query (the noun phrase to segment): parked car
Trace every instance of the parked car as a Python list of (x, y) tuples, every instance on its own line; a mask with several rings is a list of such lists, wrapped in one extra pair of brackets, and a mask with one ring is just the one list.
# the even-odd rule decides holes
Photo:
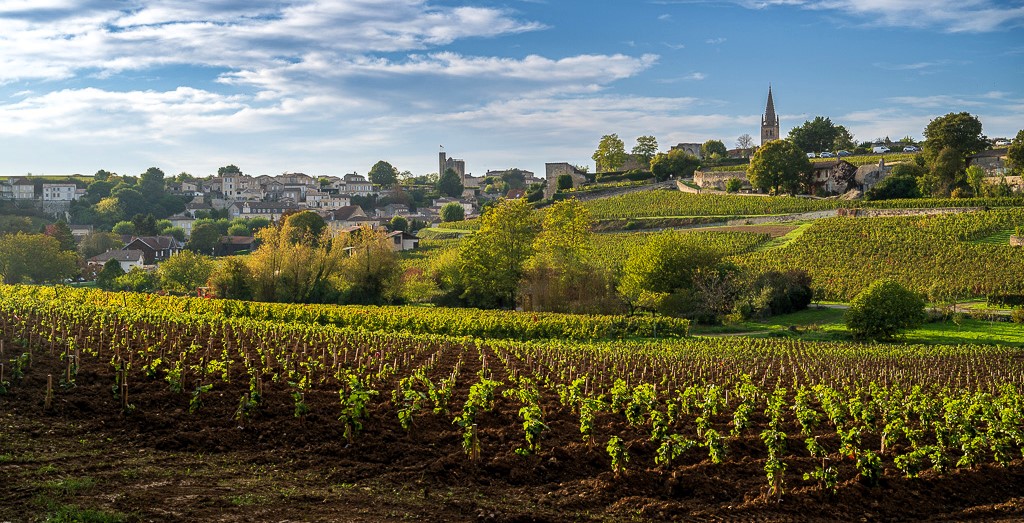
[(816, 157), (815, 153), (811, 152), (810, 153), (806, 153), (807, 158), (814, 158)]
[(1006, 146), (1010, 145), (1010, 141), (1009, 140), (1001, 139), (1002, 140), (998, 140), (993, 144), (996, 146)]
[(831, 158), (835, 156), (833, 153), (825, 151), (826, 152), (821, 152), (819, 155), (820, 158)]
[(849, 151), (843, 150), (841, 150), (837, 153), (839, 157), (846, 157), (851, 156), (854, 154)]
[(912, 145), (903, 148), (904, 153), (905, 152), (919, 152), (920, 148), (916, 146)]
[(876, 154), (882, 154), (890, 152), (890, 148), (883, 146), (876, 146), (872, 148), (872, 152)]

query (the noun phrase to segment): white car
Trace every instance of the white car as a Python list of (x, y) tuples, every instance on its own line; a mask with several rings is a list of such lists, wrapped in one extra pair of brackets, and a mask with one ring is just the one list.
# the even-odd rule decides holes
[(807, 158), (814, 158), (816, 157), (815, 153), (811, 152), (810, 153), (806, 153)]
[(831, 158), (835, 156), (833, 153), (829, 152), (825, 151), (827, 152), (821, 152), (819, 155), (820, 158)]
[(911, 145), (903, 148), (904, 153), (905, 152), (919, 152), (920, 148), (916, 146)]
[(890, 148), (883, 146), (877, 146), (873, 147), (872, 152), (876, 154), (884, 154), (890, 152)]

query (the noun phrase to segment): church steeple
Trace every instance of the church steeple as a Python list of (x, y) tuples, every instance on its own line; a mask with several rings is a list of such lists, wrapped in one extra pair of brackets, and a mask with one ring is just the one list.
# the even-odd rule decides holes
[(770, 85), (767, 100), (765, 112), (762, 118), (761, 133), (761, 144), (763, 145), (770, 141), (780, 139), (780, 121), (775, 112), (772, 90)]

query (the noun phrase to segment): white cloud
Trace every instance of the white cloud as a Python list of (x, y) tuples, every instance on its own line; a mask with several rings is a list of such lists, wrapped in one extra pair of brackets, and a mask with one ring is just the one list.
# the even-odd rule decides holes
[(1024, 5), (1006, 6), (992, 0), (734, 0), (739, 4), (750, 9), (763, 9), (778, 6), (794, 6), (809, 10), (838, 11), (860, 19), (867, 25), (880, 25), (896, 27), (917, 27), (921, 28), (936, 27), (949, 32), (988, 32), (1018, 27), (1024, 24)]

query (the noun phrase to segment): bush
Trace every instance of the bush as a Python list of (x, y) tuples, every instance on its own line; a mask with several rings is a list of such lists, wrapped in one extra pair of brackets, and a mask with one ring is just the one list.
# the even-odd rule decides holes
[(854, 298), (845, 316), (846, 325), (857, 339), (867, 339), (880, 340), (891, 339), (904, 330), (919, 327), (926, 319), (924, 299), (895, 281), (888, 279), (882, 279), (873, 283)]
[(739, 191), (742, 187), (742, 181), (737, 178), (729, 178), (725, 186), (726, 192), (731, 193), (735, 193)]
[(462, 205), (455, 202), (450, 202), (441, 207), (440, 214), (441, 222), (450, 222), (463, 221), (465, 217), (465, 210)]
[(1010, 317), (1012, 322), (1020, 324), (1024, 323), (1024, 308), (1016, 308), (1012, 310)]

